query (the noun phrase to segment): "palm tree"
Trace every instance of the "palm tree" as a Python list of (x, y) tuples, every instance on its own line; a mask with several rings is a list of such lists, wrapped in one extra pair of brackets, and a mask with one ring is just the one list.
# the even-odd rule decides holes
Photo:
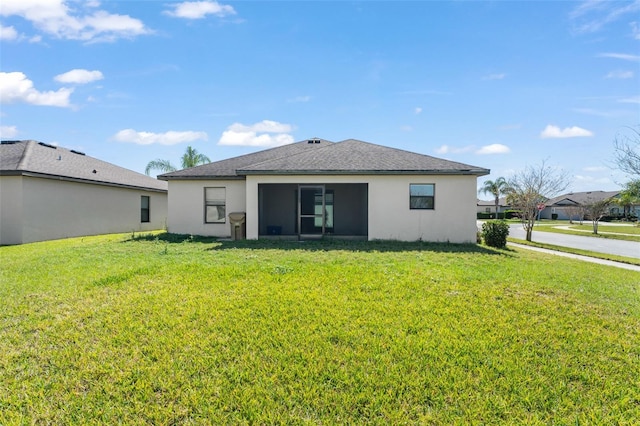
[(499, 177), (494, 181), (488, 180), (484, 182), (483, 186), (477, 191), (485, 194), (489, 193), (494, 196), (495, 204), (495, 218), (498, 219), (499, 200), (500, 196), (508, 193), (508, 189), (509, 187), (507, 182), (504, 177)]
[[(205, 164), (211, 161), (206, 155), (196, 152), (198, 151), (190, 146), (187, 146), (186, 150), (181, 159), (181, 165), (183, 169), (194, 167), (201, 164)], [(177, 168), (171, 164), (169, 160), (157, 159), (148, 163), (145, 170), (145, 174), (149, 175), (151, 170), (158, 170), (164, 173), (172, 172), (177, 170)]]

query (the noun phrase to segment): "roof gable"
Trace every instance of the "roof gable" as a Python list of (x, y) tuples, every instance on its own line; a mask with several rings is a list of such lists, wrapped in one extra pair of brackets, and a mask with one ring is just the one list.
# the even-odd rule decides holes
[(167, 183), (150, 177), (86, 155), (80, 152), (35, 141), (3, 141), (0, 147), (0, 175), (29, 175), (47, 178), (60, 178), (91, 183), (137, 188), (156, 191), (167, 191)]

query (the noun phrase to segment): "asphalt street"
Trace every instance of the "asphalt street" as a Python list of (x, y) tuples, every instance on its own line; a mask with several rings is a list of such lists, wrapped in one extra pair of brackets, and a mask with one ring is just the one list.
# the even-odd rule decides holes
[[(534, 230), (532, 236), (532, 241), (542, 243), (552, 244), (554, 245), (586, 250), (635, 258), (640, 258), (640, 243), (631, 241), (616, 240), (583, 236), (570, 235), (538, 231)], [(510, 224), (509, 236), (515, 238), (525, 240), (526, 234), (521, 224)]]

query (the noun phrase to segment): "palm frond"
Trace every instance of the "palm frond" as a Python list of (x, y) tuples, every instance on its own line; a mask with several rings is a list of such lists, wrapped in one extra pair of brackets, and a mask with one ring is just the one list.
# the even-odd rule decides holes
[(177, 168), (171, 164), (168, 160), (157, 159), (148, 163), (145, 170), (145, 175), (150, 175), (151, 170), (157, 170), (164, 173), (172, 172), (177, 170)]

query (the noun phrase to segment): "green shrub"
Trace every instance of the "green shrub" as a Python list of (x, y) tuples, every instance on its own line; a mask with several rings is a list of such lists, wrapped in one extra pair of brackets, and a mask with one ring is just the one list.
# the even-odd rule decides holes
[(507, 241), (507, 237), (509, 233), (509, 226), (507, 222), (500, 220), (493, 220), (485, 222), (482, 226), (482, 236), (485, 244), (491, 247), (502, 248), (506, 246)]
[(507, 219), (519, 218), (521, 213), (519, 210), (506, 210), (504, 213), (504, 218)]

